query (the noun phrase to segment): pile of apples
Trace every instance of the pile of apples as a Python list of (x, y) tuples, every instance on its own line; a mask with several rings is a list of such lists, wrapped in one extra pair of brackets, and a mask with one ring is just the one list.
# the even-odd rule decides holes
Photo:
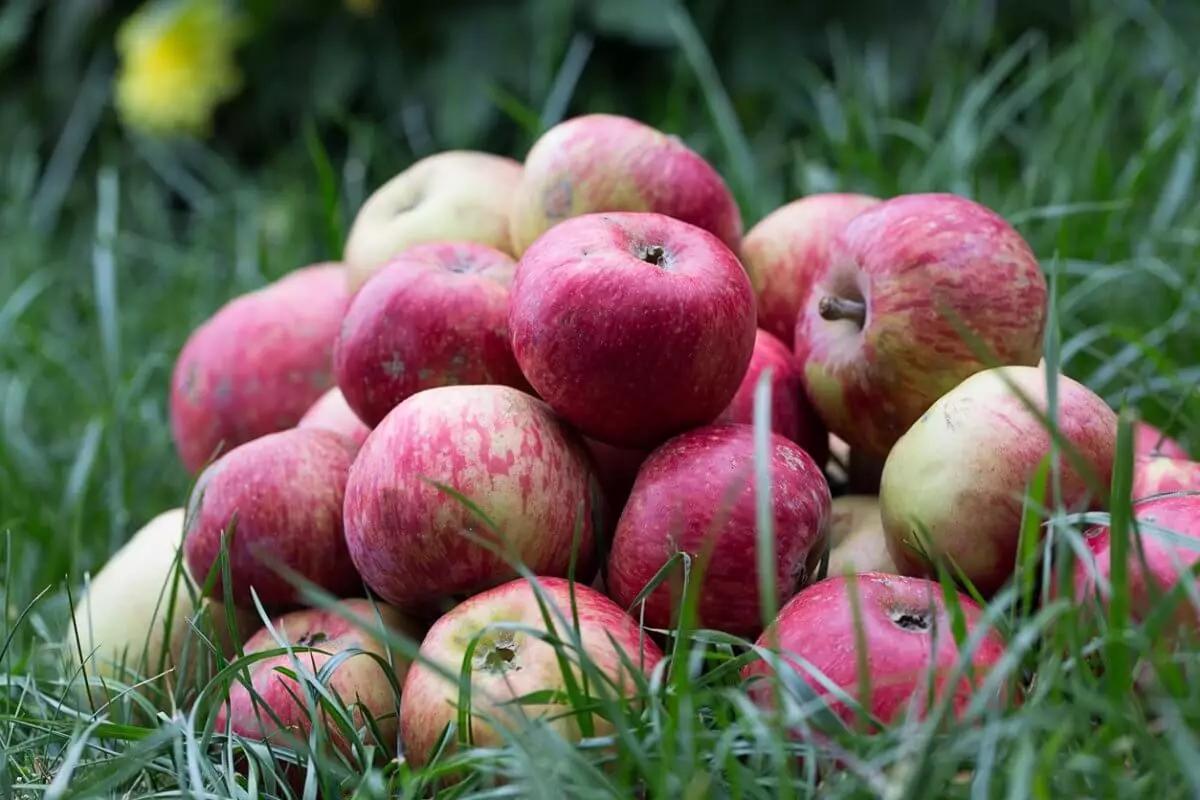
[[(927, 680), (959, 710), (972, 699), (1008, 645), (995, 629), (973, 650), (974, 675), (952, 685), (946, 676), (960, 656), (934, 563), (948, 560), (986, 598), (1000, 590), (1014, 572), (1026, 490), (1053, 448), (1042, 420), (1052, 383), (1064, 456), (1054, 502), (1074, 511), (1104, 510), (1111, 487), (1118, 416), (1097, 394), (1064, 375), (1048, 375), (1042, 353), (1048, 290), (1036, 256), (1015, 229), (990, 208), (955, 194), (811, 195), (777, 209), (744, 234), (738, 206), (721, 175), (681, 140), (627, 117), (590, 113), (548, 129), (523, 160), (456, 150), (422, 159), (378, 189), (359, 210), (341, 262), (309, 265), (227, 303), (195, 330), (178, 356), (169, 398), (178, 457), (197, 479), (188, 503), (151, 520), (96, 576), (77, 611), (73, 649), (98, 663), (141, 645), (178, 671), (193, 612), (242, 622), (217, 642), (227, 655), (241, 649), (249, 677), (223, 697), (216, 726), (251, 738), (306, 737), (312, 724), (292, 665), (297, 658), (316, 672), (338, 658), (330, 684), (382, 750), (425, 764), (458, 714), (459, 675), (469, 668), (475, 744), (499, 744), (504, 731), (535, 715), (572, 740), (588, 729), (556, 698), (566, 685), (556, 651), (537, 632), (581, 645), (612, 699), (629, 699), (664, 666), (663, 643), (688, 602), (698, 624), (780, 652), (819, 695), (828, 691), (796, 655), (855, 697), (859, 612), (873, 690), (866, 710), (885, 723), (921, 698)], [(1137, 513), (1200, 536), (1200, 497), (1156, 493), (1200, 486), (1200, 468), (1177, 443), (1138, 423)], [(1141, 600), (1174, 583), (1192, 551), (1146, 535), (1151, 575), (1133, 581)], [(1104, 527), (1086, 531), (1093, 558), (1076, 566), (1078, 595), (1103, 599), (1109, 557)], [(163, 626), (162, 585), (179, 551), (198, 603), (179, 591), (174, 627)], [(757, 678), (774, 668), (761, 658), (742, 671), (755, 702), (773, 702)], [(415, 660), (388, 644), (379, 625), (421, 644)], [(338, 609), (306, 606), (302, 583), (340, 599)], [(963, 593), (956, 598), (970, 630), (982, 624), (983, 609)], [(249, 659), (286, 642), (296, 653)], [(510, 701), (536, 692), (546, 699), (535, 707)], [(780, 609), (764, 618), (765, 586)], [(330, 724), (333, 741), (349, 748), (345, 732)], [(612, 727), (594, 714), (590, 728), (601, 734)]]

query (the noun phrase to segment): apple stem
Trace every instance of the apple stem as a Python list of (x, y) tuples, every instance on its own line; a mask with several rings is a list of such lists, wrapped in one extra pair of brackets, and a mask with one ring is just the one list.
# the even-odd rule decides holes
[(865, 302), (826, 295), (819, 300), (818, 311), (822, 318), (829, 321), (844, 320), (849, 320), (861, 327), (865, 324), (866, 312)]

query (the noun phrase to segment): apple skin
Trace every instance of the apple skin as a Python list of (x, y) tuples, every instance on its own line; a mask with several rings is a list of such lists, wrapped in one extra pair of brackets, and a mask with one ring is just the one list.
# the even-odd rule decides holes
[(355, 294), (376, 271), (398, 254), (417, 244), (438, 241), (476, 242), (514, 255), (509, 234), (509, 208), (522, 173), (521, 163), (511, 158), (472, 150), (451, 150), (434, 154), (418, 160), (379, 187), (361, 206), (348, 234), (344, 252), (346, 286), (351, 295)]
[(781, 340), (792, 351), (797, 318), (807, 299), (814, 277), (828, 264), (831, 244), (837, 233), (858, 213), (880, 202), (880, 198), (856, 193), (820, 193), (793, 200), (766, 215), (745, 234), (738, 256), (750, 275), (756, 292), (759, 327)]
[[(938, 400), (894, 446), (886, 461), (881, 482), (880, 507), (890, 555), (904, 575), (931, 575), (924, 560), (909, 545), (917, 541), (917, 520), (929, 531), (928, 550), (952, 558), (984, 596), (990, 596), (1007, 581), (1015, 567), (1025, 489), (1052, 447), (1049, 434), (1009, 387), (1008, 381), (1043, 414), (1047, 409), (1045, 369), (1012, 365), (975, 373)], [(1116, 415), (1102, 399), (1085, 386), (1061, 374), (1057, 376), (1058, 427), (1063, 438), (1072, 445), (1103, 489), (1103, 497), (1094, 496), (1072, 462), (1060, 452), (1062, 503), (1074, 511), (1099, 510), (1109, 497), (1117, 422)], [(1051, 486), (1047, 486), (1049, 504), (1056, 505)]]
[[(711, 549), (701, 581), (692, 583), (692, 591), (700, 594), (697, 609), (698, 625), (737, 636), (752, 637), (763, 628), (757, 579), (755, 448), (753, 426), (739, 423), (716, 423), (676, 436), (652, 452), (641, 468), (617, 526), (609, 557), (606, 584), (609, 596), (626, 608), (676, 552), (683, 551), (698, 559)], [(771, 433), (770, 461), (774, 528), (775, 585), (777, 597), (784, 602), (811, 579), (828, 540), (831, 500), (829, 487), (817, 463), (795, 443)], [(644, 624), (656, 628), (670, 628), (678, 611), (677, 589), (670, 579), (656, 587), (645, 600)]]
[(649, 449), (680, 432), (714, 421), (733, 399), (751, 361), (756, 333), (754, 299), (749, 280), (733, 253), (708, 231), (657, 213), (605, 213), (573, 217), (555, 226), (526, 251), (519, 261), (510, 296), (509, 329), (516, 360), (532, 387), (555, 411), (589, 437), (626, 449)]
[(350, 407), (370, 426), (376, 426), (399, 402), (419, 391), (437, 386), (467, 384), (500, 384), (531, 391), (512, 354), (507, 325), (509, 290), (516, 264), (509, 255), (488, 246), (466, 242), (435, 242), (414, 246), (391, 260), (368, 280), (350, 303), (334, 348), (334, 372)]
[(291, 428), (334, 383), (331, 357), (334, 341), (348, 301), (340, 264), (322, 263), (298, 269), (268, 285), (232, 299), (192, 332), (179, 354), (173, 370), (169, 403), (170, 424), (178, 455), (188, 472), (195, 473), (208, 464), (220, 444), (223, 452), (258, 437)]
[(797, 322), (794, 347), (809, 398), (829, 430), (846, 441), (852, 449), (881, 458), (934, 401), (970, 375), (986, 367), (955, 326), (965, 323), (983, 347), (1003, 365), (1036, 365), (1040, 360), (1047, 313), (1047, 285), (1038, 261), (1021, 235), (993, 210), (952, 193), (906, 194), (880, 202), (855, 216), (836, 237), (827, 266), (818, 275)]
[(1135, 457), (1133, 472), (1132, 499), (1137, 500), (1168, 492), (1200, 492), (1200, 462), (1159, 455), (1139, 455)]
[(350, 407), (340, 389), (335, 385), (318, 399), (298, 422), (296, 428), (313, 428), (331, 431), (345, 436), (353, 445), (355, 452), (359, 449), (372, 429), (355, 414)]
[[(858, 627), (862, 627), (871, 700), (865, 710), (887, 726), (909, 711), (924, 719), (926, 706), (949, 695), (951, 716), (959, 718), (981, 689), (987, 673), (1003, 658), (1008, 643), (993, 627), (972, 654), (974, 676), (965, 670), (957, 685), (948, 685), (962, 656), (953, 636), (951, 615), (939, 585), (932, 580), (867, 571), (856, 575), (831, 577), (803, 589), (782, 608), (774, 623), (756, 640), (759, 647), (775, 649), (801, 680), (829, 704), (830, 709), (854, 729), (862, 724), (853, 708), (829, 692), (808, 670), (817, 670), (852, 698), (860, 698)], [(769, 711), (773, 701), (769, 680), (772, 670), (767, 662), (759, 658), (741, 669), (752, 701)], [(977, 627), (985, 624), (982, 609), (968, 596), (957, 594), (969, 638)], [(934, 696), (929, 697), (928, 684), (932, 673)], [(1006, 690), (998, 700), (1008, 699)]]
[[(148, 680), (153, 691), (138, 690), (161, 707), (168, 697), (157, 693), (170, 687), (172, 696), (178, 699), (181, 673), (186, 670), (182, 683), (193, 683), (201, 669), (215, 670), (217, 660), (208, 643), (215, 644), (225, 658), (234, 653), (236, 642), (248, 636), (260, 624), (255, 614), (233, 608), (234, 630), (229, 628), (227, 610), (221, 602), (200, 596), (200, 589), (178, 554), (183, 541), (185, 509), (181, 507), (161, 512), (145, 523), (105, 563), (91, 579), (75, 607), (65, 649), (74, 669), (82, 652), (92, 702), (98, 707), (114, 699), (129, 686)], [(99, 677), (110, 683), (107, 688), (89, 682)], [(197, 630), (210, 641), (204, 643)]]
[[(466, 599), (432, 624), (421, 645), (419, 659), (411, 666), (401, 692), (400, 728), (404, 758), (417, 770), (428, 763), (445, 726), (456, 719), (459, 688), (426, 662), (440, 665), (456, 676), (463, 670), (463, 659), (470, 641), (479, 636), (471, 671), (471, 736), (476, 747), (498, 747), (504, 743), (503, 730), (518, 734), (526, 718), (540, 718), (568, 742), (581, 740), (580, 715), (570, 715), (564, 704), (515, 704), (512, 700), (536, 692), (566, 691), (561, 667), (553, 646), (525, 632), (493, 628), (498, 624), (517, 624), (537, 631), (548, 631), (534, 590), (529, 581), (521, 577)], [(589, 663), (609, 678), (604, 690), (615, 690), (632, 702), (638, 690), (630, 666), (648, 677), (663, 658), (662, 652), (629, 614), (603, 594), (584, 585), (551, 576), (536, 576), (559, 638), (572, 642), (575, 636), (563, 624), (578, 613), (578, 634)], [(614, 727), (607, 719), (591, 715), (595, 736), (612, 735)], [(570, 644), (564, 651), (578, 682), (582, 680), (579, 655)], [(587, 680), (591, 697), (603, 696), (594, 677)]]
[[(203, 583), (218, 560), (225, 531), (236, 516), (236, 526), (227, 547), (232, 599), (237, 606), (254, 609), (252, 588), (267, 609), (287, 607), (301, 602), (301, 596), (285, 576), (278, 573), (271, 561), (277, 561), (337, 597), (361, 593), (362, 584), (345, 544), (342, 522), (343, 500), (354, 449), (345, 437), (326, 430), (294, 428), (248, 442), (225, 454), (200, 474), (190, 500), (184, 550), (189, 570)], [(218, 570), (211, 589), (212, 597), (225, 598), (224, 578)]]
[(477, 516), (460, 501), (428, 481), (439, 482), (464, 495), (486, 513), (527, 568), (539, 574), (567, 575), (577, 526), (580, 530), (576, 574), (589, 576), (594, 566), (595, 519), (604, 517), (603, 495), (583, 441), (542, 401), (509, 386), (483, 385), (439, 387), (416, 393), (401, 403), (374, 429), (351, 468), (344, 505), (345, 535), (352, 558), (369, 586), (391, 604), (423, 614), (441, 600), (499, 585), (517, 575), (504, 560), (462, 534), (466, 532), (497, 541)]
[(1156, 427), (1143, 421), (1138, 421), (1134, 427), (1135, 442), (1134, 447), (1135, 455), (1162, 456), (1174, 459), (1191, 459), (1190, 454), (1179, 442), (1168, 436)]
[(744, 230), (740, 210), (724, 179), (716, 169), (679, 139), (629, 117), (596, 113), (572, 117), (547, 130), (533, 145), (526, 156), (522, 176), (511, 203), (510, 228), (514, 251), (519, 257), (541, 235), (568, 218), (596, 212), (652, 212), (662, 214), (709, 231), (736, 253)]
[[(422, 627), (391, 606), (356, 597), (339, 600), (336, 609), (312, 608), (297, 609), (272, 619), (270, 627), (262, 626), (245, 642), (243, 659), (282, 649), (275, 635), (294, 648), (314, 649), (257, 658), (244, 665), (242, 678), (249, 682), (254, 694), (238, 679), (229, 687), (228, 702), (218, 707), (214, 727), (217, 733), (229, 733), (303, 751), (314, 725), (307, 695), (312, 686), (289, 675), (303, 669), (311, 679), (341, 654), (355, 649), (335, 666), (324, 685), (350, 710), (355, 728), (365, 731), (364, 741), (394, 756), (398, 742), (397, 688), (403, 684), (411, 664), (398, 649), (389, 648), (381, 635), (381, 629), (418, 643), (424, 634)], [(323, 708), (319, 723), (333, 745), (348, 757), (352, 752), (351, 741)], [(373, 720), (381, 739), (375, 740), (369, 720)], [(376, 658), (391, 664), (392, 677)]]
[[(1131, 619), (1141, 621), (1152, 615), (1172, 590), (1184, 579), (1200, 582), (1186, 573), (1200, 557), (1196, 542), (1175, 544), (1158, 531), (1142, 527), (1147, 524), (1169, 531), (1186, 540), (1200, 538), (1200, 495), (1179, 494), (1148, 498), (1134, 502), (1133, 512), (1138, 525), (1142, 554), (1132, 536), (1127, 549), (1127, 571)], [(1111, 532), (1108, 526), (1092, 526), (1083, 534), (1090, 554), (1074, 562), (1074, 593), (1077, 602), (1098, 599), (1102, 608), (1109, 603), (1112, 565)], [(1174, 623), (1193, 635), (1200, 622), (1200, 614), (1186, 594), (1175, 602)], [(1167, 640), (1174, 639), (1178, 629), (1164, 633)]]
[(888, 550), (882, 523), (878, 496), (872, 495), (842, 495), (833, 499), (831, 509), (830, 551), (826, 574), (827, 578), (846, 573), (876, 572), (898, 574), (898, 570)]
[(757, 331), (750, 364), (735, 396), (727, 408), (715, 420), (753, 424), (754, 410), (754, 393), (762, 373), (769, 367), (772, 371), (771, 402), (771, 430), (799, 445), (821, 465), (829, 459), (829, 435), (806, 397), (800, 375), (790, 351), (778, 338), (759, 327)]
[(647, 449), (626, 449), (613, 446), (584, 436), (584, 441), (590, 453), (596, 473), (606, 501), (607, 518), (613, 527), (626, 503), (641, 466), (652, 451)]

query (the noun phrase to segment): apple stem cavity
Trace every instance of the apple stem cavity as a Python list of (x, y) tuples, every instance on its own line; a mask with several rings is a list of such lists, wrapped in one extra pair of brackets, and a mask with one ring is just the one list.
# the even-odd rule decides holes
[(640, 256), (643, 261), (656, 267), (665, 268), (667, 257), (666, 249), (659, 245), (648, 245), (641, 249)]
[(930, 627), (929, 613), (922, 611), (920, 612), (894, 612), (891, 616), (893, 624), (902, 629), (915, 632), (929, 631)]
[(512, 637), (504, 637), (489, 641), (485, 640), (478, 643), (473, 660), (473, 668), (497, 674), (502, 674), (520, 669), (519, 665), (514, 663), (517, 651), (517, 643)]
[(866, 316), (866, 307), (864, 302), (850, 299), (826, 295), (819, 300), (818, 311), (822, 318), (829, 321), (850, 320), (861, 328), (865, 324)]

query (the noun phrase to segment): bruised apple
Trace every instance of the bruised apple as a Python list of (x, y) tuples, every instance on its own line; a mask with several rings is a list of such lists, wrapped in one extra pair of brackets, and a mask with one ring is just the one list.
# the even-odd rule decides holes
[(296, 270), (273, 283), (230, 300), (188, 336), (173, 368), (169, 406), (170, 425), (177, 452), (187, 471), (195, 473), (207, 464), (219, 449), (222, 453), (258, 437), (294, 427), (309, 409), (334, 383), (331, 353), (348, 299), (340, 264), (323, 263)]

